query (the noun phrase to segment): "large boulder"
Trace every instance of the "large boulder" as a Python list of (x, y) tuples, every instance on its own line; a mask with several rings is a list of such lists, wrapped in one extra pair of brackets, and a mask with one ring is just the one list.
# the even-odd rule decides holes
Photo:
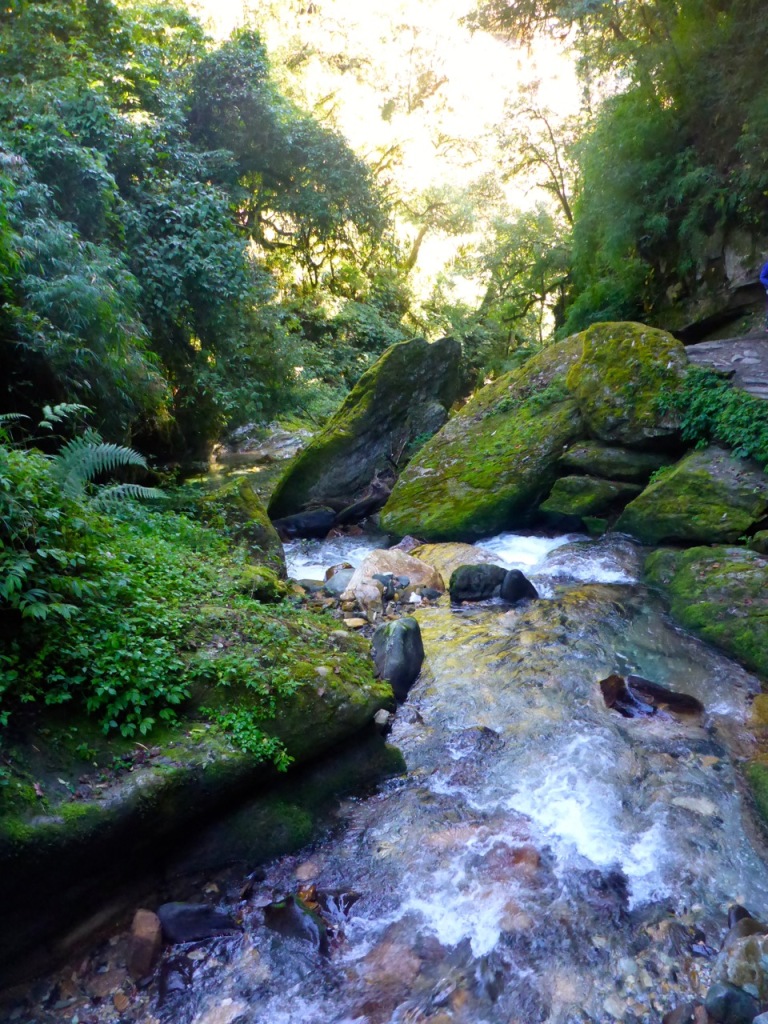
[(735, 657), (751, 670), (768, 678), (768, 560), (758, 553), (745, 548), (723, 547), (696, 547), (681, 551), (664, 549), (652, 553), (645, 562), (645, 571), (649, 582), (661, 587), (669, 597), (671, 614), (681, 625)]
[(276, 487), (269, 505), (269, 514), (274, 520), (296, 513), (310, 505), (351, 504), (375, 478), (376, 473), (391, 468), (390, 459), (399, 459), (409, 444), (435, 432), (445, 421), (449, 409), (459, 395), (461, 348), (455, 339), (445, 338), (432, 344), (420, 339), (394, 345), (365, 373), (327, 424), (290, 465)]
[(642, 489), (641, 485), (619, 481), (613, 481), (586, 476), (567, 476), (557, 480), (549, 496), (540, 506), (542, 512), (558, 516), (580, 518), (605, 514), (633, 498), (638, 496)]
[(241, 477), (227, 483), (200, 499), (199, 507), (204, 520), (215, 527), (226, 530), (230, 536), (245, 543), (254, 560), (274, 570), (282, 579), (287, 575), (283, 544), (268, 515), (266, 510), (247, 477)]
[(364, 612), (371, 621), (375, 621), (381, 609), (381, 601), (385, 588), (381, 580), (391, 576), (399, 597), (407, 600), (410, 595), (422, 589), (426, 589), (443, 593), (446, 588), (440, 574), (428, 564), (396, 548), (386, 550), (378, 549), (370, 553), (357, 568), (341, 597), (342, 606), (348, 610), (355, 608)]
[(593, 436), (603, 441), (617, 443), (633, 448), (653, 447), (659, 440), (675, 437), (680, 432), (677, 413), (660, 411), (659, 399), (662, 393), (675, 390), (681, 382), (687, 369), (688, 359), (683, 345), (668, 333), (637, 323), (601, 323), (593, 325), (583, 333), (582, 355), (570, 371), (567, 383), (575, 398)]
[(636, 483), (646, 483), (655, 471), (674, 462), (673, 458), (659, 453), (634, 451), (620, 446), (611, 446), (595, 441), (583, 441), (574, 445), (566, 451), (560, 460), (561, 467), (568, 472), (603, 478), (609, 480)]
[(756, 463), (736, 457), (716, 446), (704, 450), (695, 451), (658, 477), (633, 501), (627, 506), (616, 524), (618, 530), (632, 534), (645, 543), (656, 544), (668, 542), (699, 543), (728, 543), (736, 541), (768, 513), (768, 477)]
[(470, 540), (527, 524), (534, 516), (538, 501), (548, 493), (558, 474), (557, 463), (564, 450), (585, 434), (582, 418), (564, 383), (567, 373), (581, 356), (583, 336), (579, 335), (546, 348), (519, 369), (486, 386), (423, 447), (402, 473), (380, 518), (384, 529), (398, 535), (413, 534), (427, 541)]

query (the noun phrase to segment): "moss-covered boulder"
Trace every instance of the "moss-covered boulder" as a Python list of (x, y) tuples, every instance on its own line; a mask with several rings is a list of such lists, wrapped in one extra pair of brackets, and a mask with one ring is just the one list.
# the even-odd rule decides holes
[(638, 495), (643, 490), (641, 485), (586, 476), (568, 476), (557, 480), (549, 496), (540, 506), (540, 511), (553, 515), (582, 518), (586, 516), (604, 515)]
[(397, 535), (411, 534), (429, 541), (470, 540), (527, 524), (534, 517), (539, 500), (548, 493), (558, 474), (557, 464), (562, 452), (584, 434), (583, 419), (565, 387), (566, 374), (581, 356), (582, 335), (544, 349), (521, 368), (486, 386), (421, 449), (400, 477), (381, 515), (382, 528)]
[(431, 344), (419, 338), (394, 345), (365, 373), (327, 424), (289, 466), (277, 485), (269, 505), (269, 514), (274, 520), (300, 511), (309, 505), (351, 504), (373, 480), (376, 473), (391, 468), (390, 460), (401, 458), (409, 445), (435, 433), (445, 421), (449, 409), (458, 396), (460, 387), (461, 347), (455, 339), (446, 338)]
[(246, 476), (231, 481), (200, 499), (201, 514), (207, 523), (226, 532), (235, 539), (245, 543), (255, 561), (273, 570), (283, 579), (286, 575), (286, 566), (282, 542), (271, 522), (266, 509)]
[(674, 458), (660, 453), (634, 451), (623, 447), (611, 446), (595, 441), (583, 441), (574, 445), (561, 457), (560, 464), (563, 470), (573, 473), (603, 478), (608, 480), (635, 483), (646, 483), (656, 470), (675, 462)]
[(583, 354), (570, 371), (567, 382), (594, 437), (607, 442), (615, 442), (633, 448), (646, 448), (678, 434), (679, 424), (677, 413), (660, 411), (659, 398), (663, 393), (677, 389), (685, 373), (688, 361), (684, 347), (671, 334), (637, 323), (603, 323), (594, 325), (583, 332)]
[(661, 474), (633, 501), (627, 506), (616, 524), (618, 530), (632, 534), (645, 543), (656, 544), (668, 542), (695, 543), (729, 543), (735, 541), (766, 516), (768, 509), (768, 477), (756, 463), (735, 457), (725, 450), (714, 446), (700, 451), (695, 451)]
[(768, 679), (768, 560), (758, 553), (745, 548), (723, 547), (696, 547), (683, 551), (663, 549), (651, 554), (645, 562), (647, 581), (660, 587), (669, 597), (671, 614), (681, 625), (735, 657), (748, 668)]

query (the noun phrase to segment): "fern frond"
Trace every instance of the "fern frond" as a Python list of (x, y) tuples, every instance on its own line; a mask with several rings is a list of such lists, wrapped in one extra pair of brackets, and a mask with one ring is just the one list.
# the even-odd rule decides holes
[(37, 426), (49, 429), (53, 423), (61, 423), (78, 413), (91, 413), (92, 411), (89, 407), (82, 404), (74, 403), (60, 403), (54, 406), (46, 405), (43, 408), (43, 419)]
[(65, 493), (70, 496), (76, 496), (82, 492), (86, 484), (102, 473), (110, 473), (119, 467), (136, 466), (146, 469), (147, 465), (143, 456), (130, 448), (101, 441), (100, 437), (95, 431), (89, 430), (84, 435), (68, 440), (52, 459), (54, 471)]
[(18, 413), (0, 413), (0, 426), (16, 422), (23, 419), (29, 419), (29, 417), (24, 414)]
[(128, 499), (141, 500), (166, 500), (167, 495), (157, 488), (147, 487), (129, 483), (126, 483), (102, 488), (92, 503), (99, 507)]

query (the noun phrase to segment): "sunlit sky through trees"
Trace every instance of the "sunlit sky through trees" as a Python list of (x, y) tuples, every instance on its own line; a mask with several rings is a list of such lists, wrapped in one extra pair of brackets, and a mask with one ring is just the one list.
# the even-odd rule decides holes
[[(575, 113), (580, 99), (573, 64), (548, 41), (533, 50), (518, 49), (481, 31), (473, 35), (459, 20), (472, 8), (471, 0), (389, 0), (375, 4), (367, 0), (322, 0), (314, 4), (275, 0), (249, 4), (240, 0), (203, 0), (197, 7), (217, 37), (223, 37), (245, 22), (258, 28), (265, 38), (281, 85), (296, 92), (300, 102), (331, 118), (355, 149), (374, 166), (397, 145), (399, 154), (388, 172), (393, 188), (408, 200), (432, 188), (464, 189), (485, 174), (500, 182), (504, 156), (497, 152), (492, 128), (502, 120), (506, 103), (515, 100), (521, 87), (539, 81), (538, 102), (560, 113)], [(417, 284), (424, 290), (442, 268), (449, 267), (460, 245), (473, 240), (472, 234), (437, 231), (429, 233), (419, 254)], [(533, 181), (503, 184), (503, 190), (510, 205), (524, 208), (543, 198)], [(311, 50), (317, 51), (300, 65), (300, 74), (285, 78), (286, 57)], [(402, 215), (397, 222), (404, 238), (415, 237), (416, 229)]]

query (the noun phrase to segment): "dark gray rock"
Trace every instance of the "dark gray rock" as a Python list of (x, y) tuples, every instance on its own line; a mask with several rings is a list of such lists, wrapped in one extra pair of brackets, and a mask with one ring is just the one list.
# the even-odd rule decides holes
[(288, 896), (283, 900), (271, 903), (264, 908), (265, 923), (272, 930), (286, 937), (309, 942), (322, 954), (328, 954), (328, 939), (325, 925), (319, 915), (310, 910), (300, 899), (294, 896)]
[(413, 617), (407, 617), (381, 625), (374, 634), (372, 642), (372, 652), (375, 665), (380, 677), (390, 682), (396, 699), (403, 702), (419, 674), (425, 656), (419, 624)]
[(711, 986), (707, 993), (705, 1004), (708, 1013), (717, 1024), (752, 1024), (760, 1009), (758, 1001), (751, 995), (743, 989), (731, 984), (719, 982)]
[(172, 902), (160, 906), (156, 912), (161, 923), (165, 940), (170, 943), (180, 943), (204, 939), (240, 930), (228, 914), (207, 904), (199, 904)]
[(273, 525), (277, 531), (279, 536), (284, 540), (300, 537), (305, 538), (324, 538), (333, 527), (336, 519), (336, 512), (329, 508), (323, 507), (273, 520)]
[(443, 424), (461, 389), (461, 346), (457, 340), (445, 338), (432, 343), (419, 338), (391, 346), (361, 378), (329, 421), (289, 466), (276, 487), (269, 505), (270, 515), (283, 517), (297, 512), (311, 504), (325, 505), (342, 499), (347, 505), (372, 497), (367, 491), (374, 486), (380, 474), (391, 472), (393, 460), (402, 463), (409, 453), (409, 447), (435, 433)]
[(460, 565), (451, 575), (449, 587), (451, 602), (485, 600), (498, 595), (502, 585), (508, 573), (503, 567), (488, 564)]
[(523, 600), (535, 600), (539, 598), (537, 590), (527, 577), (520, 570), (514, 569), (508, 571), (502, 582), (499, 597), (508, 603), (513, 604)]

